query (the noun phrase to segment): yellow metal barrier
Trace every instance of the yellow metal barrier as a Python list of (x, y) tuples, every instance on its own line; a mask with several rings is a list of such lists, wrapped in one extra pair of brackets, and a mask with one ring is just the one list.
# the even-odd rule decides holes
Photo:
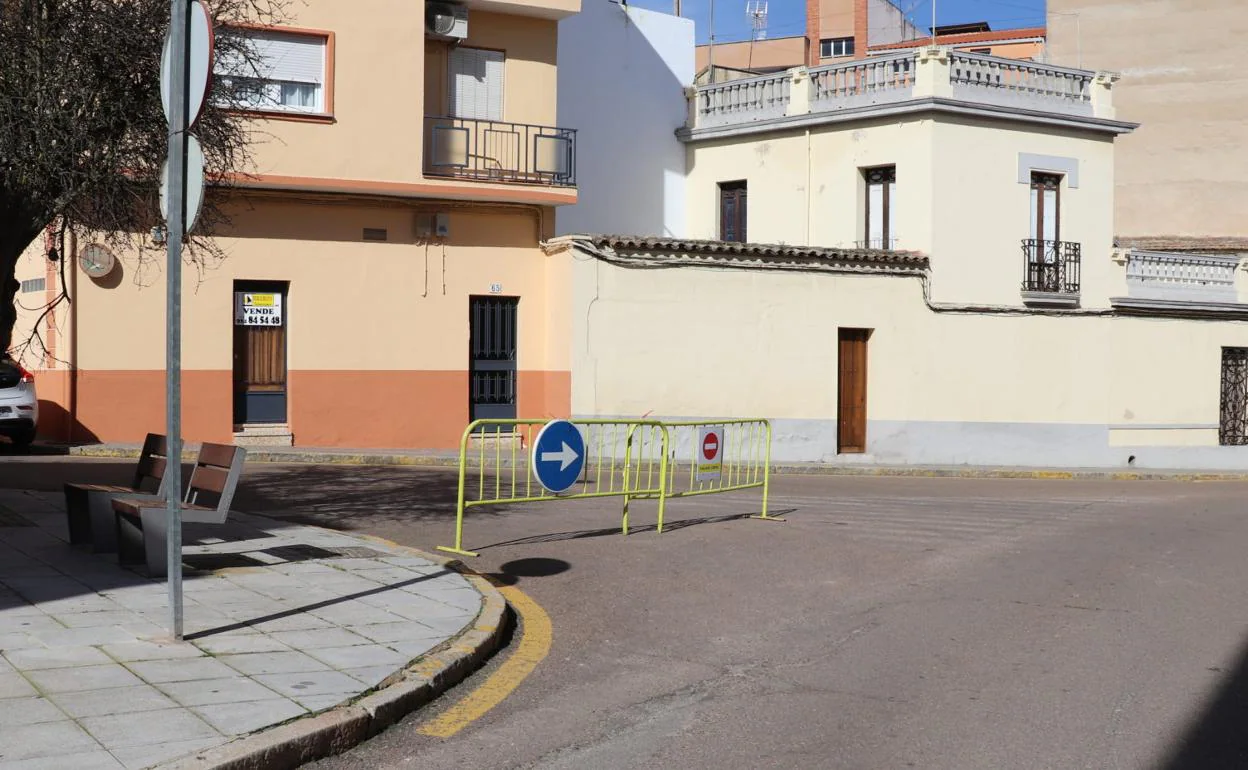
[[(536, 434), (549, 420), (487, 419), (472, 422), (463, 433), (460, 444), (455, 539), (453, 546), (437, 546), (437, 550), (467, 556), (479, 555), (462, 547), (465, 511), (479, 506), (608, 497), (623, 498), (621, 531), (628, 535), (630, 502), (639, 499), (657, 499), (657, 531), (663, 530), (666, 503), (668, 499), (758, 488), (762, 490), (762, 512), (753, 518), (775, 521), (783, 520), (768, 514), (771, 436), (771, 421), (754, 419), (683, 422), (591, 419), (571, 420), (584, 437), (586, 459), (580, 478), (570, 490), (555, 495), (534, 479), (531, 455)], [(722, 447), (715, 472), (699, 464), (700, 440), (704, 428), (720, 428)]]
[[(667, 476), (668, 442), (665, 427), (657, 421), (631, 421), (588, 419), (571, 421), (581, 432), (585, 442), (585, 464), (581, 478), (571, 490), (557, 495), (546, 490), (533, 476), (531, 452), (536, 434), (549, 420), (521, 420), (488, 419), (474, 421), (463, 432), (460, 448), (455, 542), (453, 547), (437, 546), (438, 550), (468, 556), (479, 555), (463, 549), (463, 527), (465, 511), (477, 506), (605, 497), (623, 497), (622, 532), (628, 534), (629, 498), (659, 496)], [(473, 485), (468, 480), (470, 464), (476, 479)]]
[[(674, 454), (668, 464), (669, 477), (661, 490), (657, 518), (657, 530), (662, 533), (666, 501), (677, 498), (754, 489), (762, 489), (762, 505), (760, 514), (751, 518), (773, 521), (784, 521), (778, 517), (768, 515), (772, 428), (769, 419), (726, 419), (679, 422), (663, 421)], [(716, 468), (706, 473), (700, 473), (703, 429), (716, 429), (722, 443)], [(650, 494), (637, 494), (632, 497), (648, 497)]]

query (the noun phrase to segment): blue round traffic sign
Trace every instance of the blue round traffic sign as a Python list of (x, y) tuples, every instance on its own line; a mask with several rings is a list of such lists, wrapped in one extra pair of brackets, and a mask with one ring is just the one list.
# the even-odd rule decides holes
[(566, 420), (555, 420), (543, 425), (534, 442), (531, 464), (535, 478), (546, 489), (554, 493), (561, 493), (571, 488), (579, 478), (585, 462), (585, 444), (580, 430), (572, 423)]

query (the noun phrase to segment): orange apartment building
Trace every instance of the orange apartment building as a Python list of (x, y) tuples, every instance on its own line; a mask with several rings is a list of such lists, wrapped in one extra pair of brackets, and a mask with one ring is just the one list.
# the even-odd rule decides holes
[[(714, 63), (716, 79), (727, 79), (780, 71), (798, 66), (816, 66), (932, 45), (932, 29), (917, 26), (894, 0), (806, 0), (806, 34), (747, 41), (717, 43), (712, 51), (708, 45), (697, 46), (696, 69), (703, 84), (709, 80), (708, 67)], [(1045, 55), (1045, 27), (992, 30), (988, 24), (982, 23), (937, 26), (936, 43), (954, 50), (1018, 59), (1037, 59)]]
[[(227, 189), (213, 189), (230, 221), (211, 233), (227, 258), (185, 273), (183, 318), (184, 434), (188, 441), (344, 447), (451, 448), (467, 423), (476, 417), (567, 415), (570, 399), (567, 264), (547, 258), (539, 243), (554, 234), (554, 209), (577, 201), (574, 130), (556, 126), (557, 21), (578, 11), (581, 0), (465, 0), (461, 3), (310, 0), (296, 5), (290, 27), (248, 30), (265, 56), (267, 73), (246, 83), (250, 118), (255, 121), (254, 164)], [(33, 362), (41, 404), (40, 433), (50, 440), (132, 442), (164, 430), (165, 307), (162, 246), (146, 240), (131, 253), (113, 253), (89, 237), (71, 242), (65, 256), (71, 303), (41, 323), (48, 356)], [(56, 293), (59, 270), (34, 246), (17, 269), (35, 296), (18, 295), (22, 307)], [(39, 312), (24, 310), (14, 337), (28, 333)]]

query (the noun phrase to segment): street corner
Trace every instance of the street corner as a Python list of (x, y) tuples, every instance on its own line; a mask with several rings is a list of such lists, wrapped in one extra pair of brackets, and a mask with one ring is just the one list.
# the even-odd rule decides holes
[(223, 535), (187, 547), (184, 556), (184, 643), (168, 642), (170, 614), (166, 585), (118, 564), (116, 555), (72, 547), (60, 495), (6, 490), (0, 501), (12, 514), (0, 554), (0, 730), (5, 737), (0, 764), (29, 760), (69, 767), (81, 761), (148, 767), (289, 767), (347, 747), (383, 729), (469, 675), (496, 649), (506, 628), (506, 602), (483, 577), (459, 572), (452, 561), (383, 541), (238, 512)]

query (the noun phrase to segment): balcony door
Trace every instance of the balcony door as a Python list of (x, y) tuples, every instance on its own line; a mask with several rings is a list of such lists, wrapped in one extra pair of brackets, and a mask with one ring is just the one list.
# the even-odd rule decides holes
[(1030, 237), (1039, 241), (1055, 242), (1060, 240), (1060, 188), (1062, 177), (1059, 175), (1033, 172), (1031, 178), (1031, 191), (1030, 202), (1031, 216)]

